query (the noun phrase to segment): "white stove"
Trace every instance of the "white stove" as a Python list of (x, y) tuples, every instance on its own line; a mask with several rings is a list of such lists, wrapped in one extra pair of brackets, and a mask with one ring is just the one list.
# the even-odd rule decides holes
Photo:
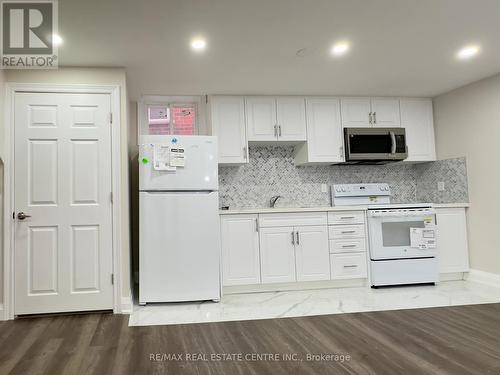
[(431, 204), (427, 203), (395, 204), (390, 204), (391, 191), (388, 184), (383, 183), (375, 184), (355, 184), (333, 185), (331, 190), (332, 204), (336, 206), (355, 205), (366, 205), (369, 237), (370, 271), (371, 269), (370, 279), (372, 287), (396, 285), (431, 283), (437, 282), (439, 277), (436, 244), (436, 225), (435, 212)]

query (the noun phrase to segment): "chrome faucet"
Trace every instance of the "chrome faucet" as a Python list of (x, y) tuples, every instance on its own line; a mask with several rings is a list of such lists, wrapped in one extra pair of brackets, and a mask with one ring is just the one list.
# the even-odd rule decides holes
[(273, 196), (270, 200), (269, 203), (271, 208), (274, 208), (276, 203), (278, 199), (283, 198), (283, 197), (279, 195), (275, 195), (277, 196)]

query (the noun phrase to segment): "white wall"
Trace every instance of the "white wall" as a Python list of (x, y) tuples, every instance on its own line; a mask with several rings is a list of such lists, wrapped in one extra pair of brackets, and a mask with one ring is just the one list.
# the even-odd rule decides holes
[(439, 159), (465, 156), (467, 161), (470, 207), (468, 211), (468, 220), (470, 259), (471, 268), (494, 273), (500, 274), (500, 220), (498, 219), (500, 210), (500, 201), (498, 197), (498, 188), (500, 182), (500, 74), (471, 84), (434, 98), (434, 109), (437, 155)]
[(103, 85), (108, 84), (120, 86), (121, 125), (122, 129), (121, 134), (121, 165), (122, 189), (121, 193), (122, 231), (122, 251), (121, 255), (122, 267), (122, 277), (121, 294), (122, 300), (130, 299), (130, 227), (129, 192), (128, 159), (128, 101), (125, 70), (121, 68), (62, 68), (55, 70), (10, 70), (5, 73), (6, 82), (25, 83), (85, 84)]

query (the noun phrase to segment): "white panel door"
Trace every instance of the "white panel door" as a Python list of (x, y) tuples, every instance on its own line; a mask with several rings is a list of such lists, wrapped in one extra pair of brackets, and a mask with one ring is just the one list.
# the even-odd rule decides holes
[(406, 140), (408, 148), (408, 157), (405, 161), (436, 161), (434, 128), (433, 121), (432, 99), (401, 99), (400, 103), (401, 109), (401, 126), (406, 130)]
[(260, 235), (261, 271), (261, 277), (262, 283), (292, 282), (296, 280), (295, 273), (295, 251), (294, 247), (295, 239), (294, 227), (277, 227), (275, 228), (260, 228)]
[[(14, 127), (15, 131), (15, 252), (15, 315), (27, 314), (113, 309), (112, 266), (111, 157), (110, 96), (106, 94), (21, 93), (15, 95)], [(31, 216), (22, 220), (21, 213)]]
[(466, 216), (464, 208), (438, 208), (436, 211), (437, 235), (437, 252), (438, 256), (440, 273), (465, 272), (469, 272), (469, 262), (467, 236)]
[(343, 161), (343, 137), (340, 110), (340, 100), (333, 98), (306, 98), (307, 128), (308, 162), (339, 162)]
[(222, 262), (223, 264), (223, 286), (235, 285), (256, 284), (260, 284), (260, 268), (259, 245), (259, 239), (257, 215), (223, 215), (221, 219)]
[(249, 141), (277, 141), (276, 99), (273, 97), (247, 97), (245, 100), (246, 114), (247, 136)]
[(330, 280), (330, 263), (329, 254), (328, 231), (327, 226), (306, 226), (302, 227), (295, 227), (296, 237), (296, 265), (297, 281), (305, 281), (326, 280)]
[(248, 162), (248, 150), (246, 137), (244, 97), (234, 96), (213, 96), (211, 100), (212, 129), (213, 135), (218, 136), (218, 148), (219, 164), (240, 164)]
[(371, 105), (369, 98), (342, 98), (341, 101), (341, 105), (342, 127), (371, 127), (372, 125), (370, 121)]
[(278, 97), (276, 101), (277, 103), (277, 114), (278, 136), (278, 140), (283, 141), (306, 141), (306, 124), (305, 101), (304, 97)]
[(401, 127), (400, 112), (400, 108), (399, 99), (385, 98), (374, 98), (371, 100), (372, 122), (372, 126), (377, 127)]

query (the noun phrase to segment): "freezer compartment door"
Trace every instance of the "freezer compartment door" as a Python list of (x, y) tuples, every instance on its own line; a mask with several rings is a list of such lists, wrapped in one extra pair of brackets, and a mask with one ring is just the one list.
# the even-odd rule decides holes
[(220, 233), (218, 209), (218, 193), (188, 192), (171, 193), (165, 192), (140, 192), (140, 234), (139, 299), (140, 303), (155, 302), (170, 302), (220, 299)]
[[(218, 190), (218, 177), (217, 138), (210, 136), (142, 136), (139, 148), (139, 190), (143, 191), (182, 190), (186, 190), (195, 191), (200, 190), (211, 191)], [(155, 169), (155, 145), (167, 146), (171, 149), (180, 150), (184, 156), (184, 166), (178, 166), (173, 170), (163, 170)], [(165, 152), (160, 155), (165, 158)]]

